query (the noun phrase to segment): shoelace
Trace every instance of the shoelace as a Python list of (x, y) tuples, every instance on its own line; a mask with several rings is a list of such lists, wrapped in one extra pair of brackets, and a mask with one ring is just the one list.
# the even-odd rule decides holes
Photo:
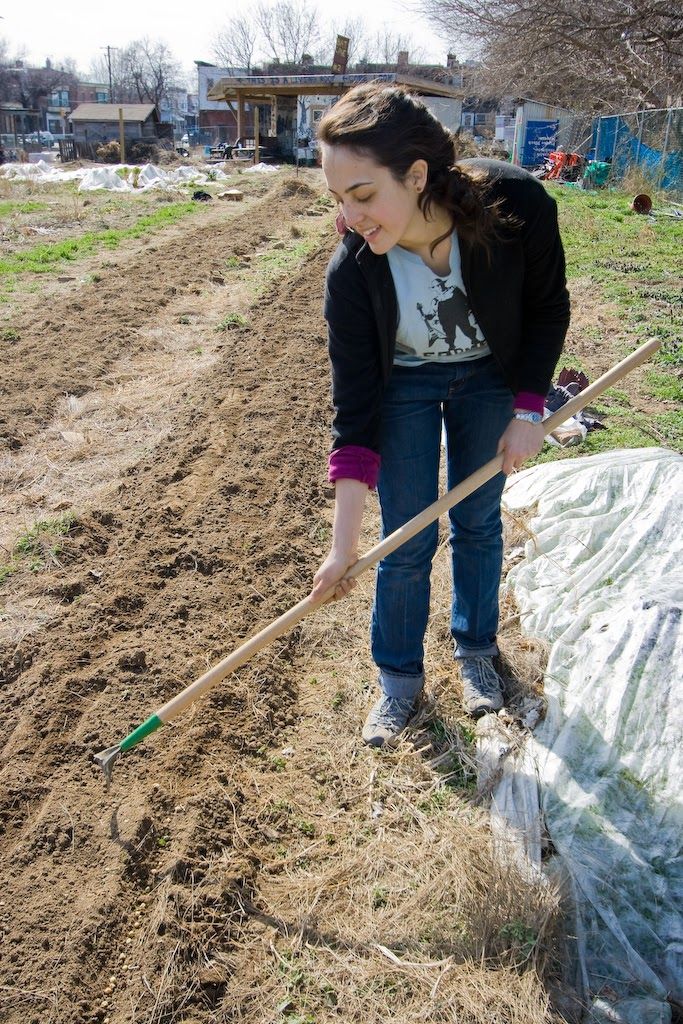
[(471, 662), (476, 672), (476, 680), (471, 682), (470, 685), (475, 685), (478, 691), (487, 696), (491, 696), (497, 694), (500, 689), (500, 683), (498, 677), (488, 659), (482, 658), (466, 659)]
[(408, 699), (396, 698), (385, 695), (376, 712), (376, 721), (377, 725), (384, 724), (391, 726), (395, 723), (399, 723), (413, 714), (414, 708), (414, 702)]

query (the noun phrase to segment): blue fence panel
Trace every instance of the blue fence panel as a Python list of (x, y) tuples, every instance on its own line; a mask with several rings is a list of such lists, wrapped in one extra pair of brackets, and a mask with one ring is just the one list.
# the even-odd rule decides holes
[[(592, 145), (596, 160), (612, 162), (612, 177), (618, 179), (624, 176), (630, 167), (639, 166), (656, 181), (658, 187), (674, 190), (683, 190), (683, 150), (681, 146), (681, 126), (683, 122), (683, 110), (666, 111), (647, 111), (623, 115), (614, 115), (596, 118), (593, 123)], [(644, 136), (657, 144), (652, 145), (643, 140)]]

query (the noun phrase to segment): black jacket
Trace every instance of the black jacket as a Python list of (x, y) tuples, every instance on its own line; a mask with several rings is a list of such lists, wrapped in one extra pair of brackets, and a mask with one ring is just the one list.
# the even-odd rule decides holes
[[(489, 178), (491, 200), (502, 199), (502, 213), (514, 214), (519, 226), (505, 228), (503, 240), (493, 242), (489, 253), (460, 239), (463, 281), (475, 317), (511, 391), (546, 395), (569, 323), (569, 299), (566, 287), (564, 255), (558, 229), (556, 204), (541, 183), (523, 170), (498, 161), (474, 159), (462, 163), (485, 170)], [(328, 264), (324, 312), (328, 325), (329, 351), (332, 368), (332, 394), (335, 413), (333, 424), (333, 450), (350, 444), (378, 451), (382, 391), (392, 372), (398, 315), (397, 299), (387, 257), (374, 255), (361, 235), (348, 231)]]

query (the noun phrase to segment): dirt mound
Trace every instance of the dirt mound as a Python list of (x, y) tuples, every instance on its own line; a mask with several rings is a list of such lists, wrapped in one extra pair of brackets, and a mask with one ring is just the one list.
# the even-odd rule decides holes
[(280, 186), (280, 194), (285, 198), (296, 196), (311, 200), (316, 198), (321, 193), (308, 182), (300, 178), (294, 177), (288, 177), (283, 180)]

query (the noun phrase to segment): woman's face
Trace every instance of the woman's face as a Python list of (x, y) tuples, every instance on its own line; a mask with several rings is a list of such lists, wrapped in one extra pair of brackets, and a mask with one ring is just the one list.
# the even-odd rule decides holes
[(358, 155), (354, 150), (343, 145), (322, 145), (322, 165), (329, 189), (339, 204), (347, 225), (365, 238), (373, 252), (378, 255), (384, 254), (398, 243), (407, 248), (422, 241), (426, 223), (418, 204), (418, 196), (426, 181), (427, 166), (425, 161), (416, 161), (402, 182), (396, 180), (389, 169), (378, 164), (370, 157)]

